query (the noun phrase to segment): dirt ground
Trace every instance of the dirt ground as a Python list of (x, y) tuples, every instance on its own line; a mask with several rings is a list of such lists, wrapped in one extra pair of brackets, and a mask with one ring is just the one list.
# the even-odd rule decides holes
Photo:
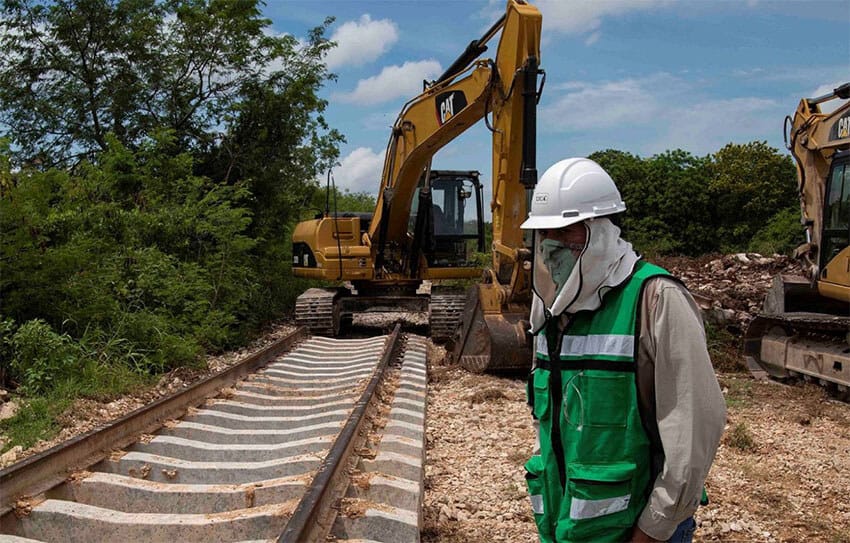
[[(707, 483), (711, 504), (698, 510), (696, 541), (818, 542), (850, 543), (850, 404), (835, 401), (814, 384), (787, 385), (754, 379), (746, 373), (718, 375), (729, 408), (726, 431)], [(535, 542), (537, 538), (525, 487), (523, 464), (530, 455), (535, 438), (525, 400), (523, 379), (470, 374), (457, 367), (444, 367), (441, 350), (434, 349), (429, 390), (424, 542)]]

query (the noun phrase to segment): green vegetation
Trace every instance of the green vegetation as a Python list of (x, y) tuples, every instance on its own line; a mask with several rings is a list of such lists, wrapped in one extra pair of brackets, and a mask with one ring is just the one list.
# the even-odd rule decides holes
[[(9, 352), (4, 354), (11, 363), (9, 380), (20, 384), (18, 390), (22, 397), (22, 405), (15, 416), (0, 423), (0, 430), (10, 438), (4, 449), (17, 445), (29, 448), (39, 440), (50, 436), (60, 429), (58, 419), (77, 397), (83, 396), (105, 401), (134, 390), (152, 381), (152, 377), (135, 370), (120, 362), (110, 363), (104, 344), (94, 344), (86, 338), (77, 343), (66, 334), (58, 335), (44, 321), (37, 319), (29, 321), (18, 328), (14, 335), (1, 337), (0, 341), (9, 347)], [(4, 331), (12, 330), (11, 321), (5, 320)]]
[(0, 423), (0, 428), (9, 440), (3, 449), (5, 450), (14, 446), (30, 447), (40, 440), (51, 437), (61, 429), (57, 419), (71, 403), (66, 399), (58, 399), (54, 397), (35, 397), (26, 401), (15, 416)]
[(747, 407), (751, 404), (753, 391), (753, 380), (748, 377), (734, 378), (722, 381), (728, 386), (728, 391), (726, 395), (726, 405), (731, 408), (734, 407), (740, 408)]
[(735, 336), (725, 328), (714, 324), (710, 322), (705, 322), (706, 337), (708, 350), (715, 369), (721, 372), (746, 372), (747, 370), (743, 360), (743, 354), (741, 350), (740, 339)]
[(799, 206), (796, 205), (777, 212), (753, 237), (748, 246), (749, 251), (762, 254), (787, 253), (789, 249), (798, 246), (801, 242), (800, 235), (801, 227)]
[(336, 161), (342, 136), (323, 121), (324, 101), (317, 96), (322, 85), (332, 77), (321, 60), (332, 44), (323, 37), (330, 19), (299, 42), (294, 36), (272, 33), (257, 0), (61, 0), (42, 3), (4, 0), (0, 20), (0, 216), (2, 236), (0, 286), (0, 385), (15, 390), (25, 405), (18, 416), (3, 423), (8, 447), (28, 444), (55, 431), (55, 418), (78, 396), (107, 399), (130, 390), (175, 367), (198, 364), (202, 353), (240, 345), (262, 325), (285, 314), (307, 283), (291, 279), (289, 230), (306, 205), (322, 193), (316, 179)]
[(796, 174), (791, 158), (761, 141), (747, 144), (729, 144), (713, 155), (696, 157), (682, 150), (669, 151), (649, 158), (642, 158), (622, 151), (608, 150), (589, 155), (608, 170), (618, 185), (628, 208), (621, 225), (626, 238), (633, 242), (637, 249), (649, 256), (672, 254), (695, 256), (715, 252), (735, 252), (758, 250), (766, 253), (787, 252), (803, 241), (796, 198)]

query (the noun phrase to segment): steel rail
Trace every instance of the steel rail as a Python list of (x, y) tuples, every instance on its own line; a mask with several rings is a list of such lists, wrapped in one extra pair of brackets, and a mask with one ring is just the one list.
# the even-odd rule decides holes
[(348, 475), (345, 470), (351, 457), (351, 452), (355, 445), (355, 439), (361, 432), (367, 410), (374, 397), (378, 386), (381, 382), (398, 343), (401, 325), (397, 324), (389, 337), (381, 359), (372, 377), (358, 400), (345, 425), (335, 441), (330, 451), (320, 466), (307, 491), (301, 500), (277, 541), (279, 543), (295, 543), (324, 541), (330, 532), (334, 518), (330, 513), (335, 501), (341, 497), (339, 481)]
[(189, 407), (197, 405), (211, 396), (218, 390), (236, 382), (291, 348), (306, 335), (305, 328), (299, 327), (293, 332), (251, 355), (235, 365), (203, 380), (176, 394), (162, 398), (101, 427), (62, 443), (0, 471), (0, 517), (10, 512), (19, 498), (38, 495), (62, 483), (71, 472), (85, 468), (108, 456), (112, 450), (121, 448), (137, 440), (140, 434), (153, 432), (166, 421), (181, 416)]

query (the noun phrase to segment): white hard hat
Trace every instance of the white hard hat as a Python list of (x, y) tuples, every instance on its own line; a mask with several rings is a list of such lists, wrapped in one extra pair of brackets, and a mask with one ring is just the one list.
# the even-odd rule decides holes
[(522, 229), (558, 229), (591, 218), (614, 214), (625, 211), (626, 207), (614, 182), (605, 170), (594, 161), (584, 158), (570, 158), (558, 162), (544, 172), (534, 190), (529, 217), (521, 226)]

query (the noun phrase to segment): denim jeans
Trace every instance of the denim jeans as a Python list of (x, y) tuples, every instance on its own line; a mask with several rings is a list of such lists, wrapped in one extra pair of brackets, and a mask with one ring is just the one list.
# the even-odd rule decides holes
[(668, 539), (668, 543), (691, 543), (693, 539), (693, 536), (697, 526), (693, 517), (690, 517), (678, 525), (675, 531), (672, 535), (670, 539)]

